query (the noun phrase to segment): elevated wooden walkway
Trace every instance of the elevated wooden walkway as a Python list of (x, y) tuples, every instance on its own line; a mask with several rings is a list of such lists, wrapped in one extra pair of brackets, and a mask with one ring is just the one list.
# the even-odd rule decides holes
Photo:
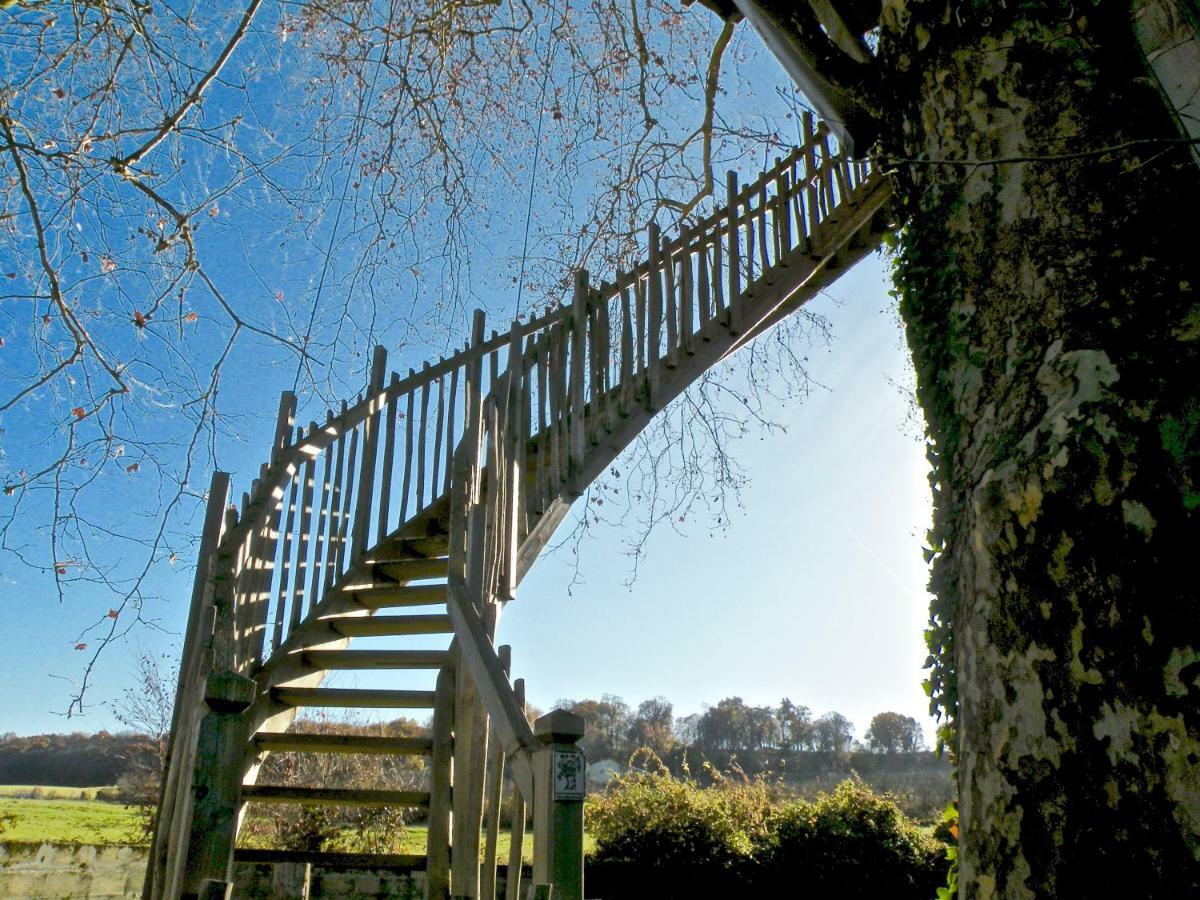
[[(494, 897), (498, 812), (506, 768), (517, 788), (507, 898), (517, 898), (526, 806), (535, 809), (534, 881), (554, 881), (550, 828), (544, 760), (549, 737), (540, 741), (525, 718), (522, 684), (510, 680), (509, 650), (492, 645), (500, 612), (579, 494), (663, 408), (713, 365), (786, 317), (873, 249), (889, 226), (890, 185), (868, 163), (835, 157), (824, 127), (807, 120), (805, 143), (744, 188), (729, 174), (727, 204), (718, 212), (666, 237), (651, 224), (645, 260), (598, 286), (579, 271), (571, 302), (547, 315), (488, 336), (480, 313), (464, 351), (388, 377), (385, 350), (377, 347), (366, 391), (321, 422), (295, 425), (295, 397), (282, 396), (274, 445), (250, 492), (231, 507), (227, 475), (214, 474), (185, 643), (166, 774), (145, 897), (224, 896), (244, 803), (384, 805), (418, 808), (428, 819), (427, 896)], [(425, 759), (429, 783), (421, 790), (305, 788), (257, 783), (267, 753), (416, 754)], [(297, 709), (305, 706), (433, 711), (431, 734), (421, 739), (287, 733)], [(366, 670), (427, 671), (431, 689), (360, 690), (321, 687), (327, 671)], [(553, 895), (571, 900), (566, 884)]]

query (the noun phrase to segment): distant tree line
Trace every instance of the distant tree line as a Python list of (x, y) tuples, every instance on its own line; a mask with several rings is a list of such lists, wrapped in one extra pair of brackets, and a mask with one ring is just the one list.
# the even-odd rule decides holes
[(22, 737), (11, 733), (0, 735), (0, 784), (57, 785), (79, 787), (114, 785), (133, 768), (157, 768), (158, 743), (144, 733), (113, 733), (102, 731), (97, 733), (46, 734)]
[(586, 730), (582, 745), (590, 760), (627, 759), (638, 747), (648, 747), (664, 759), (683, 750), (695, 751), (712, 760), (768, 754), (844, 754), (855, 750), (886, 754), (919, 752), (926, 749), (923, 730), (914, 718), (890, 711), (877, 713), (860, 742), (856, 741), (854, 726), (845, 716), (833, 710), (815, 718), (809, 708), (785, 698), (776, 706), (748, 706), (740, 697), (728, 697), (696, 714), (675, 718), (671, 702), (660, 696), (645, 700), (634, 709), (618, 696), (606, 694), (599, 699), (561, 700), (555, 706), (568, 709), (585, 718)]

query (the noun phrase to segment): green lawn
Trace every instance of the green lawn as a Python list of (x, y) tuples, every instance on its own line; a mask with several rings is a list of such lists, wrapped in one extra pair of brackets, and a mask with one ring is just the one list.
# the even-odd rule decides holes
[[(137, 827), (137, 812), (120, 804), (86, 800), (24, 799), (0, 796), (0, 814), (13, 813), (18, 818), (3, 831), (3, 840), (32, 843), (51, 842), (106, 845), (130, 843)], [(81, 790), (75, 787), (75, 797)]]

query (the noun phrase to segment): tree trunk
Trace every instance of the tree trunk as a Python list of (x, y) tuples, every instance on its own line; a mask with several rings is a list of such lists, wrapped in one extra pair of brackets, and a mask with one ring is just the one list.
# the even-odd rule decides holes
[[(897, 254), (897, 284), (930, 434), (935, 506), (930, 643), (935, 701), (954, 718), (959, 787), (961, 897), (1195, 897), (1200, 887), (1200, 500), (1200, 245), (1200, 177), (1146, 69), (1131, 30), (1129, 4), (891, 2), (886, 5), (880, 57), (886, 71), (884, 151), (898, 171), (906, 226)], [(947, 160), (1024, 160), (964, 167)]]

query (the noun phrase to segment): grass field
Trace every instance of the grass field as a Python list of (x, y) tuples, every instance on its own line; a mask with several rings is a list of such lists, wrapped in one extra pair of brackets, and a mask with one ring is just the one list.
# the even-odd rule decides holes
[[(25, 843), (39, 843), (48, 842), (107, 845), (132, 843), (138, 826), (137, 812), (118, 803), (78, 799), (82, 791), (93, 797), (97, 789), (40, 786), (42, 799), (28, 799), (29, 795), (35, 786), (0, 786), (0, 814), (11, 813), (17, 816), (16, 822), (4, 829), (1, 840)], [(407, 828), (395, 853), (425, 855), (427, 831), (425, 824), (414, 824)], [(507, 860), (510, 844), (510, 833), (506, 828), (499, 835), (498, 858), (502, 863)], [(532, 862), (532, 833), (527, 830), (524, 851), (525, 862)], [(590, 852), (594, 847), (594, 841), (585, 834), (585, 849)], [(262, 846), (256, 840), (242, 841), (247, 846)]]
[[(137, 812), (119, 804), (90, 800), (28, 799), (0, 795), (0, 814), (10, 813), (16, 815), (16, 820), (3, 831), (2, 840), (35, 843), (49, 842), (104, 845), (130, 843), (137, 827)], [(81, 789), (72, 788), (77, 798)]]
[(115, 788), (96, 787), (82, 787), (35, 785), (0, 785), (0, 798), (28, 798), (36, 794), (35, 799), (86, 800), (94, 800), (98, 791), (113, 790)]

